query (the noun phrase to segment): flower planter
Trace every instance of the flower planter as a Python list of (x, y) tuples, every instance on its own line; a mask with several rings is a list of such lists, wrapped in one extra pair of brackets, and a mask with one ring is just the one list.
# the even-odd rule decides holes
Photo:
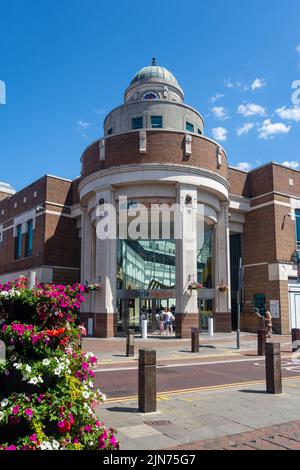
[(44, 382), (38, 386), (34, 385), (22, 380), (22, 375), (20, 371), (12, 369), (7, 376), (4, 372), (0, 374), (0, 397), (1, 399), (6, 397), (13, 393), (38, 394), (45, 393), (49, 389), (54, 388), (59, 382), (60, 378), (56, 376), (42, 376)]
[(0, 425), (0, 442), (6, 442), (10, 444), (14, 443), (18, 438), (27, 436), (31, 434), (31, 432), (29, 424), (24, 418), (20, 418), (19, 422), (15, 424), (10, 423), (2, 425)]
[(35, 311), (34, 307), (31, 306), (27, 304), (25, 304), (20, 301), (4, 301), (5, 305), (6, 313), (8, 313), (8, 322), (19, 321), (24, 323), (28, 323), (30, 322), (33, 315), (34, 315)]

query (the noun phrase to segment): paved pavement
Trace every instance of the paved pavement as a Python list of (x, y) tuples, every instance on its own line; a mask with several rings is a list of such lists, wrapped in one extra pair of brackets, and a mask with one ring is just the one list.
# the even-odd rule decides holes
[[(142, 348), (153, 349), (157, 350), (157, 360), (158, 364), (177, 363), (181, 361), (210, 360), (213, 358), (226, 360), (230, 360), (241, 357), (255, 357), (257, 353), (257, 335), (245, 333), (241, 333), (241, 350), (236, 350), (236, 333), (217, 333), (213, 338), (206, 334), (200, 334), (200, 352), (195, 354), (191, 353), (191, 340), (182, 340), (169, 336), (151, 336), (146, 340), (142, 340), (138, 334), (135, 338), (135, 356), (132, 358), (126, 358), (126, 338), (112, 338), (108, 339), (90, 338), (83, 339), (83, 351), (92, 351), (96, 356), (98, 360), (98, 365), (102, 368), (125, 367), (129, 367), (137, 363), (138, 357), (138, 350)], [(278, 336), (274, 335), (272, 341), (280, 342), (282, 346), (282, 353), (291, 353), (291, 340), (290, 336)]]
[[(200, 353), (192, 354), (190, 340), (178, 340), (173, 337), (151, 337), (147, 340), (135, 339), (135, 357), (129, 358), (125, 357), (126, 338), (100, 339), (85, 339), (83, 346), (84, 351), (93, 351), (98, 359), (96, 383), (108, 395), (108, 399), (98, 410), (99, 418), (118, 430), (118, 436), (123, 450), (193, 449), (247, 449), (252, 448), (273, 449), (298, 448), (300, 441), (300, 361), (291, 354), (291, 336), (275, 336), (270, 340), (281, 343), (284, 382), (283, 393), (279, 395), (270, 395), (265, 392), (264, 358), (257, 358), (257, 336), (245, 333), (241, 335), (241, 350), (236, 350), (235, 333), (231, 334), (216, 334), (214, 338), (200, 334)], [(156, 349), (158, 367), (157, 371), (158, 413), (147, 415), (139, 414), (136, 395), (137, 389), (137, 372), (138, 352), (139, 348)]]
[[(231, 448), (235, 449), (260, 448), (294, 448), (298, 446), (300, 439), (299, 425), (300, 421), (300, 378), (289, 378), (284, 380), (283, 394), (277, 395), (270, 395), (265, 393), (265, 384), (249, 383), (242, 386), (232, 386), (228, 385), (208, 388), (203, 390), (183, 393), (163, 394), (158, 394), (158, 413), (147, 415), (138, 412), (136, 399), (125, 400), (119, 399), (107, 401), (99, 408), (98, 413), (100, 419), (118, 430), (118, 436), (123, 450), (153, 450), (177, 448), (192, 449), (212, 448), (217, 449)], [(284, 426), (276, 427), (289, 422)]]

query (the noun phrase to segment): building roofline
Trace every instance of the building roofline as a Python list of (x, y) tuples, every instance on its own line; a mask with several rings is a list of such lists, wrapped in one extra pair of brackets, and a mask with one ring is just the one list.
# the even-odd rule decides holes
[(248, 171), (239, 169), (231, 165), (228, 166), (228, 168), (243, 173), (249, 174), (253, 172), (261, 169), (265, 167), (275, 165), (273, 166), (278, 166), (286, 170), (294, 171), (300, 173), (300, 169), (295, 169), (279, 163), (275, 161), (272, 161), (268, 162), (259, 166), (249, 170)]

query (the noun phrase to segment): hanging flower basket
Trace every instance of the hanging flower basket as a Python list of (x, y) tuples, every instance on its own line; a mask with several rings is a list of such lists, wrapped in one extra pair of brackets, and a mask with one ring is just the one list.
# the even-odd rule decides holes
[(102, 289), (102, 285), (98, 283), (91, 283), (86, 286), (85, 287), (85, 291), (86, 293), (91, 292), (100, 291)]
[(192, 282), (194, 283), (190, 283), (188, 287), (188, 288), (190, 291), (195, 290), (202, 289), (203, 287), (203, 285), (202, 284), (197, 282)]
[(217, 289), (221, 292), (225, 292), (228, 291), (228, 287), (227, 285), (222, 283), (222, 285), (221, 283), (218, 287), (217, 285)]

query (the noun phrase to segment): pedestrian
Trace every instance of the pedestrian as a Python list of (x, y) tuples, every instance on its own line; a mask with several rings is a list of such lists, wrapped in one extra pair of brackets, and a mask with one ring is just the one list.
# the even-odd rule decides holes
[(270, 312), (271, 311), (266, 311), (265, 318), (266, 327), (265, 327), (268, 339), (269, 338), (271, 338), (272, 332), (272, 316)]

